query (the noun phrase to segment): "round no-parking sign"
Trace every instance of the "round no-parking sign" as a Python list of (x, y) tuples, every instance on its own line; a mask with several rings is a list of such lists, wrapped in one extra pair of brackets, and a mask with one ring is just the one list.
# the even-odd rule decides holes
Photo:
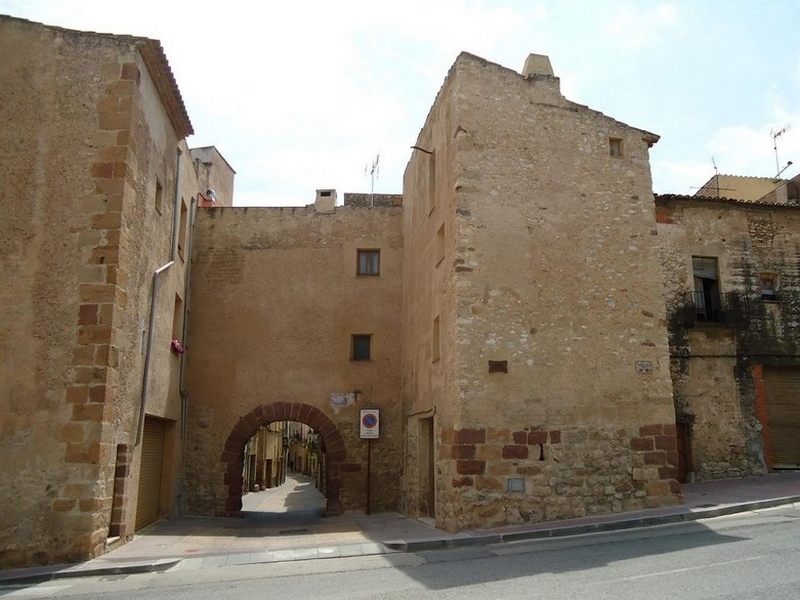
[(360, 411), (360, 437), (363, 439), (375, 439), (379, 437), (379, 410), (375, 409), (364, 409)]

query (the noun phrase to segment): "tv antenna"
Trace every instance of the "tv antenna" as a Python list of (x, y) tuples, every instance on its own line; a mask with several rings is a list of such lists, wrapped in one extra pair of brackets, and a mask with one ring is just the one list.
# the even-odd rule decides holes
[(791, 124), (787, 124), (787, 125), (777, 131), (771, 129), (770, 134), (773, 139), (773, 147), (775, 155), (776, 165), (776, 179), (780, 177), (780, 176), (787, 168), (793, 164), (790, 160), (786, 166), (781, 169), (779, 160), (778, 155), (777, 142), (777, 138), (779, 137), (791, 129)]
[(374, 206), (374, 183), (379, 174), (379, 158), (380, 156), (378, 152), (372, 164), (365, 167), (365, 177), (368, 170), (371, 178), (371, 187), (370, 202), (370, 206)]
[[(713, 180), (716, 193), (716, 198), (720, 198), (720, 191), (735, 191), (735, 188), (720, 188), (719, 183), (719, 171), (715, 160), (713, 156), (711, 158), (712, 163), (715, 173)], [(696, 189), (701, 190), (707, 186), (693, 186), (689, 189)]]

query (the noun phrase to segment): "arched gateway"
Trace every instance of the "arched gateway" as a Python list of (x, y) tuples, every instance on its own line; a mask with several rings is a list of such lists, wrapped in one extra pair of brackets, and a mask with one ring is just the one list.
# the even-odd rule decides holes
[(345, 444), (335, 424), (317, 408), (303, 403), (276, 402), (271, 404), (258, 406), (239, 420), (232, 430), (225, 443), (221, 458), (225, 474), (224, 482), (228, 490), (228, 495), (225, 505), (225, 516), (240, 516), (242, 507), (243, 465), (243, 450), (246, 443), (261, 427), (275, 421), (294, 421), (303, 423), (314, 429), (321, 437), (325, 451), (327, 466), (325, 470), (326, 484), (326, 515), (337, 515), (343, 513), (340, 498), (342, 483), (340, 476), (340, 464), (346, 460)]

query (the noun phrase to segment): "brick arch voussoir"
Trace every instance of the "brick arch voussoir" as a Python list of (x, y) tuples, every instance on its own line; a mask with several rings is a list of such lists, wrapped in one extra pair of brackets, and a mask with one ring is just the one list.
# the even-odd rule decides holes
[(327, 457), (326, 484), (327, 514), (334, 515), (343, 513), (340, 498), (340, 493), (343, 483), (340, 477), (340, 464), (346, 461), (346, 451), (344, 441), (337, 427), (325, 414), (315, 407), (304, 403), (275, 402), (267, 405), (260, 405), (239, 419), (226, 439), (221, 456), (224, 474), (224, 484), (228, 492), (222, 516), (240, 516), (242, 507), (241, 492), (243, 481), (243, 449), (245, 444), (258, 430), (261, 426), (276, 421), (296, 421), (304, 423), (315, 430), (322, 438)]

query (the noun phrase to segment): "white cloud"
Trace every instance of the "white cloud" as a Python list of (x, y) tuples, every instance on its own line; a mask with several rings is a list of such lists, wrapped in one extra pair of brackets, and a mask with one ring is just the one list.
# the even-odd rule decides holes
[(669, 3), (659, 5), (652, 9), (635, 11), (630, 9), (622, 9), (606, 26), (604, 31), (607, 36), (613, 38), (615, 42), (629, 48), (638, 48), (652, 44), (663, 39), (667, 31), (673, 28), (679, 23), (679, 13), (675, 4)]

